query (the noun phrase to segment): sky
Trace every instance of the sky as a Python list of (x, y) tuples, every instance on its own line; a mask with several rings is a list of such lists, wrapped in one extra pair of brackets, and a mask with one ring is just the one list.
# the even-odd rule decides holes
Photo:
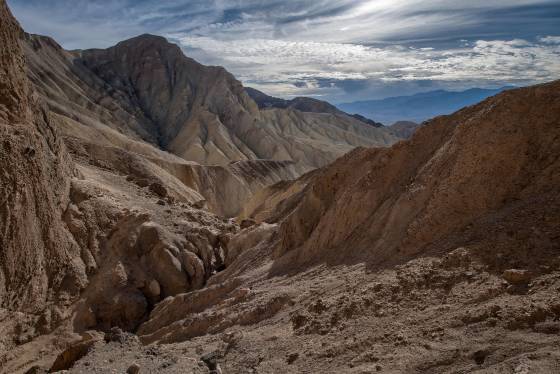
[(475, 87), (491, 88), (528, 85), (560, 78), (560, 0), (249, 0), (89, 0), (8, 0), (8, 4), (27, 32), (52, 36), (66, 49), (105, 48), (125, 39), (144, 33), (162, 35), (181, 46), (185, 54), (205, 64), (224, 66), (246, 85), (278, 97), (311, 96), (337, 103), (404, 95), (440, 89), (459, 90)]

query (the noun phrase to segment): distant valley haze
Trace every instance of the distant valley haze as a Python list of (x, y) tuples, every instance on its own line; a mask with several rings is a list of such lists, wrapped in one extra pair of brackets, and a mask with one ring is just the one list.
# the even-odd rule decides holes
[(508, 89), (515, 88), (510, 86), (496, 89), (487, 89), (473, 88), (463, 91), (452, 91), (440, 90), (425, 92), (407, 96), (390, 97), (384, 99), (359, 101), (348, 103), (344, 103), (337, 105), (342, 110), (352, 114), (356, 113), (368, 118), (374, 118), (378, 121), (386, 125), (390, 125), (398, 121), (411, 121), (419, 123), (439, 115), (450, 114), (464, 107), (472, 105)]

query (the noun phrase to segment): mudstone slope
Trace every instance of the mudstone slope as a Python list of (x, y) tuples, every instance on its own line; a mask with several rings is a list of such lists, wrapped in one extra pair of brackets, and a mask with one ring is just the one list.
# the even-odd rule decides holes
[(206, 165), (226, 165), (233, 161), (267, 159), (295, 162), (303, 171), (323, 166), (356, 146), (385, 146), (399, 140), (387, 130), (372, 128), (341, 112), (322, 111), (315, 113), (283, 109), (261, 112), (256, 104), (246, 93), (242, 84), (223, 68), (202, 65), (184, 55), (179, 47), (158, 36), (144, 35), (119, 43), (115, 46), (104, 50), (65, 51), (51, 38), (28, 34), (25, 49), (29, 62), (31, 78), (54, 112), (90, 127), (99, 127), (104, 124), (132, 138), (141, 139), (184, 159)]

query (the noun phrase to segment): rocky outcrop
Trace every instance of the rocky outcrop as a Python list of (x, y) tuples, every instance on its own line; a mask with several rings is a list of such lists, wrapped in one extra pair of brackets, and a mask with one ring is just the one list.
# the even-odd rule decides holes
[[(47, 109), (37, 97), (27, 78), (25, 61), (20, 43), (23, 32), (2, 0), (0, 4), (0, 117), (0, 336), (0, 372), (15, 372), (19, 364), (12, 366), (6, 363), (12, 360), (29, 363), (30, 356), (39, 361), (42, 355), (38, 353), (37, 346), (54, 344), (47, 337), (40, 342), (31, 341), (39, 335), (48, 334), (61, 325), (70, 313), (70, 305), (78, 300), (80, 293), (88, 284), (85, 265), (81, 258), (81, 251), (61, 218), (68, 204), (71, 178), (75, 175), (74, 165), (61, 140), (57, 127)], [(33, 355), (26, 355), (24, 346), (33, 346)]]
[(40, 315), (51, 304), (63, 298), (75, 298), (87, 283), (84, 266), (79, 257), (81, 252), (62, 222), (61, 216), (67, 205), (70, 180), (74, 173), (74, 166), (59, 136), (55, 125), (47, 110), (37, 98), (26, 76), (25, 62), (20, 43), (23, 32), (8, 10), (5, 1), (0, 1), (0, 35), (2, 47), (0, 54), (0, 166), (0, 193), (1, 197), (0, 212), (0, 293), (1, 308)]

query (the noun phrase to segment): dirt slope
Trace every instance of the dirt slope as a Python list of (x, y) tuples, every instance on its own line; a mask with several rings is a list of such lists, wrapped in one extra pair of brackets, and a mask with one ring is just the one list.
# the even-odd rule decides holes
[[(560, 151), (558, 142), (560, 101), (558, 94), (559, 82), (505, 92), (478, 105), (464, 109), (451, 116), (438, 117), (419, 130), (410, 141), (402, 142), (389, 149), (361, 149), (350, 153), (319, 173), (308, 186), (298, 207), (282, 226), (280, 254), (292, 252), (303, 262), (324, 259), (327, 253), (369, 259), (376, 262), (393, 261), (422, 252), (426, 247), (468, 228), (476, 222), (494, 215), (505, 214), (516, 207), (539, 205), (543, 213), (552, 214), (558, 201), (560, 177), (558, 155)], [(547, 222), (538, 230), (552, 241), (557, 222)], [(551, 242), (539, 250), (552, 250)], [(534, 220), (545, 219), (537, 213)]]

